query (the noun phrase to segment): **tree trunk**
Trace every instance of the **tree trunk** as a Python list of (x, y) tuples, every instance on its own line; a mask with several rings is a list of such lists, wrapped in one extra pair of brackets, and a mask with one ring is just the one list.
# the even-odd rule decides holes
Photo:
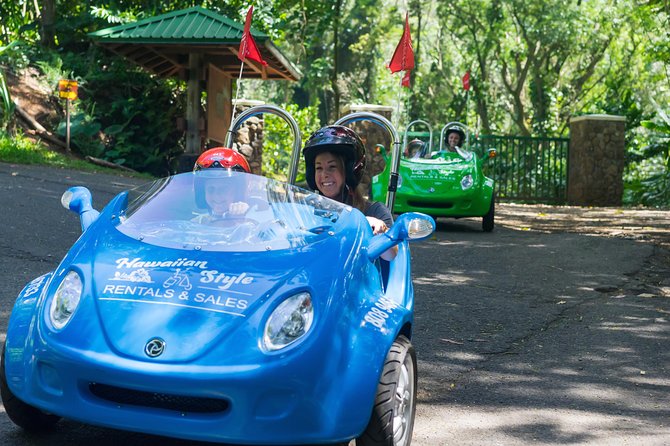
[(54, 33), (55, 25), (55, 0), (42, 0), (41, 21), (41, 38), (40, 42), (43, 47), (55, 49), (55, 31)]
[(333, 91), (333, 109), (334, 119), (328, 121), (333, 121), (339, 118), (340, 110), (340, 98), (341, 94), (338, 83), (338, 73), (339, 69), (338, 64), (339, 30), (341, 7), (342, 0), (337, 0), (335, 3), (333, 30), (333, 70), (331, 76), (331, 87)]
[[(422, 4), (420, 0), (415, 0), (410, 3), (410, 9), (414, 10), (414, 14), (417, 18), (416, 42), (415, 51), (415, 68), (414, 73), (418, 72), (420, 55), (422, 20)], [(416, 114), (416, 111), (420, 109), (419, 103), (420, 99), (417, 94), (415, 94), (410, 88), (410, 100), (409, 102), (410, 106), (408, 112), (409, 121), (419, 118)], [(416, 78), (410, 74), (410, 86), (414, 82)]]

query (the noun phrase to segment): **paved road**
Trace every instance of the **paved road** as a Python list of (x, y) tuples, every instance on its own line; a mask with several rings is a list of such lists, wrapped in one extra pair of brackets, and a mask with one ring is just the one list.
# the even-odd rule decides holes
[[(652, 289), (638, 279), (641, 273), (652, 267), (654, 245), (621, 238), (517, 230), (499, 225), (492, 234), (481, 233), (479, 220), (444, 220), (431, 240), (412, 246), (416, 307), (414, 343), (419, 357), (419, 403), (413, 446), (523, 444), (670, 445), (670, 295), (670, 277)], [(80, 184), (90, 187), (98, 209), (119, 191), (141, 180), (29, 166), (16, 166), (0, 163), (0, 204), (2, 208), (0, 231), (0, 334), (3, 338), (13, 299), (27, 281), (54, 268), (80, 232), (77, 217), (60, 207), (59, 196), (69, 185)], [(187, 445), (192, 443), (91, 427), (68, 421), (59, 423), (56, 433), (38, 436), (26, 435), (4, 416), (0, 416), (0, 444), (13, 446), (80, 445)]]

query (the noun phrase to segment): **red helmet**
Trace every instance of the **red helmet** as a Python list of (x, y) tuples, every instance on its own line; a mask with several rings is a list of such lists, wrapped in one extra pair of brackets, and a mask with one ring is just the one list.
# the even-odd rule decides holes
[(195, 163), (193, 171), (197, 171), (210, 168), (222, 168), (242, 172), (251, 173), (251, 170), (245, 157), (236, 151), (230, 148), (220, 147), (216, 147), (203, 152), (198, 158)]
[(315, 159), (318, 154), (325, 152), (329, 152), (342, 156), (344, 160), (345, 174), (345, 181), (347, 185), (353, 189), (359, 184), (365, 169), (366, 161), (366, 156), (365, 147), (359, 135), (353, 130), (344, 126), (333, 125), (324, 127), (312, 134), (307, 141), (303, 150), (305, 161), (306, 179), (308, 184), (311, 189), (316, 190), (315, 175)]

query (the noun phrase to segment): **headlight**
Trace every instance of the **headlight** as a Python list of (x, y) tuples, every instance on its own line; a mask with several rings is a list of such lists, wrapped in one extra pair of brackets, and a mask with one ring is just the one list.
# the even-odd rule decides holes
[(63, 279), (55, 293), (51, 303), (50, 312), (50, 318), (51, 322), (56, 329), (62, 329), (68, 323), (75, 311), (80, 301), (83, 286), (79, 274), (74, 271), (70, 271)]
[(273, 351), (283, 348), (296, 341), (306, 334), (312, 325), (314, 313), (310, 293), (303, 292), (288, 298), (284, 301), (272, 312), (265, 325), (263, 340), (264, 347), (269, 351)]
[(462, 190), (466, 190), (472, 187), (474, 183), (472, 175), (468, 174), (462, 178), (461, 183)]

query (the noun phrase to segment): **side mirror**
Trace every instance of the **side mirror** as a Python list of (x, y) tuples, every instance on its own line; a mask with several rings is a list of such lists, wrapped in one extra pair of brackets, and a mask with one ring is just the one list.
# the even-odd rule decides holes
[(368, 257), (373, 260), (379, 257), (383, 252), (405, 240), (412, 241), (417, 241), (425, 239), (431, 235), (434, 231), (436, 226), (434, 219), (428, 215), (416, 212), (411, 212), (400, 215), (391, 228), (385, 233), (374, 236), (369, 245), (368, 250)]
[(74, 186), (65, 191), (61, 198), (61, 203), (63, 207), (72, 211), (78, 214), (80, 218), (81, 227), (83, 232), (94, 222), (96, 221), (100, 213), (92, 207), (92, 196), (90, 192), (87, 188), (79, 186)]
[(471, 161), (474, 156), (473, 152), (460, 148), (462, 147), (456, 146), (455, 148), (458, 154), (466, 161)]

